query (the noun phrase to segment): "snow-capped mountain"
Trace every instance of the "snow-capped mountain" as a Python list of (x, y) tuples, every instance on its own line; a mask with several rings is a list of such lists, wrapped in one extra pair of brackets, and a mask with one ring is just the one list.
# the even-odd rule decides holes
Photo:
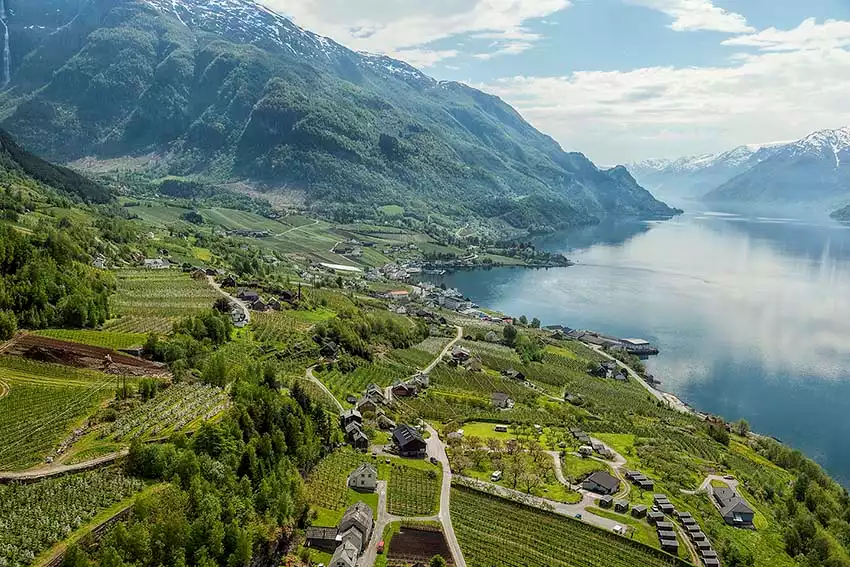
[(850, 197), (850, 128), (818, 131), (798, 141), (775, 147), (771, 155), (705, 195), (705, 200), (753, 203), (797, 203), (833, 205), (846, 202)]
[(783, 143), (744, 145), (724, 152), (683, 157), (676, 159), (652, 159), (630, 164), (628, 168), (640, 184), (666, 198), (692, 199), (700, 197), (773, 155)]
[(629, 168), (639, 183), (654, 191), (662, 198), (675, 199), (703, 198), (710, 200), (753, 202), (783, 202), (840, 200), (845, 193), (850, 198), (850, 188), (847, 184), (846, 160), (850, 158), (850, 128), (816, 131), (798, 141), (741, 146), (725, 152), (685, 157), (677, 159), (653, 159), (631, 164)]

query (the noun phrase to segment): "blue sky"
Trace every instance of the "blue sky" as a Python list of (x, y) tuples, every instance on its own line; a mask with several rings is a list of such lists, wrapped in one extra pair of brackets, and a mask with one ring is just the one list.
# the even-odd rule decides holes
[(438, 79), (457, 80), (498, 95), (517, 108), (535, 126), (557, 139), (566, 150), (583, 152), (602, 165), (726, 150), (741, 144), (797, 139), (819, 129), (850, 125), (850, 0), (428, 0), (261, 0), (301, 25), (355, 49), (383, 53), (408, 61)]

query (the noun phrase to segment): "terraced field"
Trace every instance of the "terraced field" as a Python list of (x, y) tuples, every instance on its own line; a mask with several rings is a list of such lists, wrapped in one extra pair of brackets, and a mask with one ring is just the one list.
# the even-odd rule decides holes
[(143, 345), (148, 335), (140, 333), (132, 333), (86, 330), (52, 329), (37, 331), (32, 334), (47, 337), (115, 350), (126, 349), (131, 347)]
[(115, 384), (115, 377), (92, 371), (75, 369), (70, 367), (36, 362), (14, 357), (0, 356), (0, 470), (15, 470), (25, 468), (38, 463), (69, 434), (76, 424), (95, 411), (104, 401), (112, 396)]

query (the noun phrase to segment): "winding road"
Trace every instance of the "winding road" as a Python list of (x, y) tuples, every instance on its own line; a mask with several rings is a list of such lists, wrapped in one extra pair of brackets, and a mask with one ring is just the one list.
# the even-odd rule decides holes
[(333, 394), (314, 374), (314, 370), (315, 366), (312, 366), (306, 369), (306, 378), (315, 384), (319, 387), (332, 399), (334, 403), (337, 407), (340, 413), (344, 412), (344, 408), (341, 403)]
[(420, 372), (424, 374), (429, 374), (439, 363), (448, 352), (462, 339), (463, 329), (461, 326), (455, 326), (457, 331), (455, 338), (446, 345), (440, 353), (426, 368)]

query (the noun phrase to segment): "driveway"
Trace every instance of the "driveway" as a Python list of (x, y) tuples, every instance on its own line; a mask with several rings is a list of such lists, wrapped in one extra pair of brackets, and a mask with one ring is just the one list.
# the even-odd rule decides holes
[(128, 455), (129, 449), (122, 449), (121, 451), (109, 454), (87, 461), (70, 465), (63, 465), (47, 466), (27, 471), (17, 472), (0, 472), (0, 484), (12, 482), (29, 482), (70, 473), (92, 470), (112, 463)]
[(422, 373), (429, 374), (443, 358), (454, 346), (462, 338), (463, 328), (460, 326), (456, 326), (456, 330), (457, 330), (455, 338), (447, 344), (441, 352), (426, 368), (422, 370)]

